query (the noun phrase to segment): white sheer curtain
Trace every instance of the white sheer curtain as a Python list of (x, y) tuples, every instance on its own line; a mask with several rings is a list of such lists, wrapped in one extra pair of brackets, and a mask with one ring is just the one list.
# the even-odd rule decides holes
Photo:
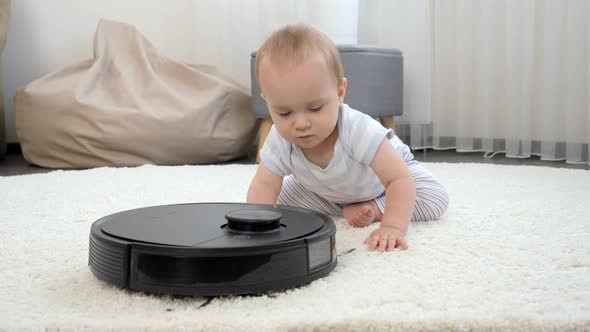
[[(400, 48), (404, 53), (404, 59), (411, 67), (405, 69), (406, 91), (405, 115), (400, 120), (400, 135), (414, 148), (429, 147), (462, 151), (504, 152), (509, 157), (525, 158), (535, 154), (546, 160), (565, 160), (569, 163), (589, 163), (590, 123), (590, 3), (586, 0), (477, 0), (425, 0), (414, 2), (411, 6), (416, 17), (414, 21), (406, 16), (401, 22), (395, 20), (412, 2), (400, 0), (389, 1), (379, 0), (360, 2), (359, 41), (383, 46)], [(398, 32), (400, 26), (412, 26), (423, 22), (429, 29)], [(428, 68), (428, 77), (423, 77), (421, 68)], [(414, 54), (428, 54), (413, 59)], [(412, 39), (417, 39), (420, 43), (412, 44)]]

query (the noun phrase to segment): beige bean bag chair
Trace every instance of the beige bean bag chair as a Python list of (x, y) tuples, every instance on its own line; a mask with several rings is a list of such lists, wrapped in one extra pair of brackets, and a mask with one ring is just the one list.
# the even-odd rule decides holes
[(161, 55), (133, 26), (104, 20), (99, 22), (94, 41), (94, 57), (90, 59), (49, 74), (29, 84), (18, 91), (15, 100), (16, 130), (25, 158), (33, 164), (53, 168), (83, 168), (103, 166), (133, 166), (143, 164), (193, 164), (221, 162), (245, 155), (255, 135), (255, 119), (250, 107), (248, 90), (212, 66), (184, 64)]

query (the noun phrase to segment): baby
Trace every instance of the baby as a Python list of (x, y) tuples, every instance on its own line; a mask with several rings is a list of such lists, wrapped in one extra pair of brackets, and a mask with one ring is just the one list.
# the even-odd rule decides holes
[(262, 96), (267, 105), (274, 124), (260, 152), (261, 162), (248, 190), (247, 203), (281, 204), (306, 208), (335, 216), (343, 216), (353, 227), (364, 227), (380, 220), (380, 227), (372, 232), (365, 241), (369, 250), (390, 251), (397, 247), (408, 249), (405, 237), (410, 221), (438, 219), (447, 209), (449, 198), (446, 190), (413, 156), (410, 150), (394, 133), (369, 116), (353, 109), (343, 103), (347, 85), (337, 48), (325, 34), (307, 25), (294, 25), (285, 27), (275, 32), (263, 43), (256, 56), (256, 73)]

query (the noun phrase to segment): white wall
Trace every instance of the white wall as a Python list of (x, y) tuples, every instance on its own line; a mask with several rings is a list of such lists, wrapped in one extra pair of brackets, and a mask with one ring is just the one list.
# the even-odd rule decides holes
[(357, 39), (358, 0), (190, 0), (52, 0), (48, 1), (32, 0), (13, 0), (8, 39), (3, 55), (3, 75), (8, 142), (18, 142), (14, 127), (13, 97), (17, 89), (46, 74), (67, 65), (91, 58), (93, 51), (93, 36), (98, 20), (103, 18), (121, 21), (134, 25), (164, 54), (182, 62), (210, 64), (216, 65), (249, 87), (249, 55), (273, 29), (288, 23), (306, 22), (321, 28), (339, 43), (355, 43)]

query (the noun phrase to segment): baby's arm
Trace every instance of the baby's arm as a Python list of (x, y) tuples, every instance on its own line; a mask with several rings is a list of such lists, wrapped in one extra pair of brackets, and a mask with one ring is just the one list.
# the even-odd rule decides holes
[(261, 163), (258, 167), (257, 171), (252, 180), (247, 195), (247, 203), (262, 204), (269, 204), (276, 205), (276, 202), (282, 187), (282, 177), (277, 175), (272, 172)]
[(373, 232), (366, 241), (369, 245), (369, 250), (379, 249), (380, 250), (392, 250), (394, 247), (399, 246), (406, 250), (407, 246), (404, 237), (407, 231), (414, 208), (415, 202), (415, 186), (412, 175), (404, 160), (391, 143), (385, 138), (380, 144), (370, 165), (371, 168), (380, 179), (386, 189), (386, 197), (385, 208), (381, 223), (381, 227)]

